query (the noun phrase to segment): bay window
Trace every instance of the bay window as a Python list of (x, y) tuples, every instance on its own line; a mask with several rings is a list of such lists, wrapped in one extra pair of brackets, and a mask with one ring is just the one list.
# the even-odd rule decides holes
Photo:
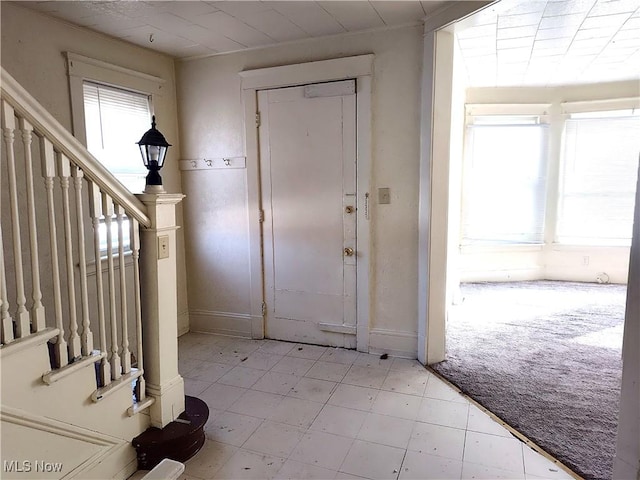
[(472, 117), (472, 121), (467, 127), (463, 174), (462, 245), (495, 244), (543, 244), (546, 199), (547, 155), (547, 125), (541, 123), (539, 116), (508, 116), (493, 115)]

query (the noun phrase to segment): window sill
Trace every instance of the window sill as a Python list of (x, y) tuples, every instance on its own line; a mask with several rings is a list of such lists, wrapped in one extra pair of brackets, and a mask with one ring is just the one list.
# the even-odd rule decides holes
[[(87, 272), (87, 276), (94, 276), (96, 273), (96, 261), (91, 261), (86, 263)], [(133, 257), (131, 251), (124, 252), (125, 262), (125, 269), (133, 264)], [(101, 271), (104, 273), (108, 272), (107, 255), (105, 254), (101, 256)], [(114, 271), (120, 268), (119, 264), (119, 260), (117, 252), (113, 253), (114, 265)], [(79, 263), (77, 266), (79, 267)]]
[(554, 243), (550, 245), (553, 251), (587, 251), (600, 250), (604, 251), (607, 250), (624, 250), (628, 251), (631, 247), (630, 245), (617, 245), (613, 244), (607, 245), (605, 244), (595, 245), (572, 243)]
[(543, 250), (544, 246), (543, 244), (529, 244), (503, 243), (505, 244), (498, 243), (493, 244), (472, 244), (460, 245), (460, 253), (464, 254), (469, 253), (487, 253), (510, 252), (538, 252)]

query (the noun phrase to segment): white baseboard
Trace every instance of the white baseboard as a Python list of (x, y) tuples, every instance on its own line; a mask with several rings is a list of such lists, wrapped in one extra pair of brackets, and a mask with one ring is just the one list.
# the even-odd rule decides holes
[(190, 318), (188, 309), (178, 313), (177, 324), (177, 332), (178, 336), (184, 335), (189, 332), (190, 328)]
[(604, 271), (582, 267), (547, 267), (545, 274), (545, 279), (550, 280), (574, 282), (606, 283), (619, 284), (627, 284), (628, 276), (626, 271), (622, 272), (615, 270)]
[(413, 332), (408, 332), (388, 329), (374, 328), (370, 330), (369, 339), (369, 353), (376, 354), (386, 353), (392, 356), (415, 359), (417, 356), (418, 334)]
[[(242, 314), (226, 312), (199, 310), (190, 310), (190, 332), (209, 333), (248, 338), (255, 338), (256, 325), (262, 321), (262, 317), (258, 317), (247, 314)], [(383, 353), (404, 358), (417, 358), (417, 333), (376, 328), (370, 330), (369, 341), (369, 352), (374, 354)]]
[(108, 453), (98, 460), (86, 465), (75, 477), (85, 480), (98, 480), (108, 478), (116, 480), (125, 480), (131, 476), (137, 469), (137, 454), (130, 442), (126, 442), (111, 448)]
[[(190, 331), (202, 333), (211, 333), (248, 338), (252, 338), (252, 326), (256, 321), (256, 317), (249, 314), (244, 314), (228, 312), (197, 310), (190, 310), (189, 314), (190, 322)], [(258, 317), (261, 321), (263, 317)]]
[[(127, 479), (136, 469), (136, 453), (130, 442), (116, 437), (5, 405), (2, 405), (0, 412), (2, 427), (12, 439), (11, 443), (3, 446), (3, 459), (20, 463), (27, 462), (36, 474), (39, 463), (57, 464), (60, 469), (61, 477), (91, 479), (110, 478)], [(40, 451), (28, 447), (37, 444), (50, 445), (47, 449)]]
[(539, 267), (537, 268), (515, 269), (493, 270), (463, 271), (460, 274), (460, 282), (501, 282), (518, 281), (539, 280), (544, 278), (544, 267)]

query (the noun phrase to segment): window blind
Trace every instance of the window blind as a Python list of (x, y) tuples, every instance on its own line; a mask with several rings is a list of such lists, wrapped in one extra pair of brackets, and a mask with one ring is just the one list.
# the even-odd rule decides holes
[(626, 116), (620, 116), (616, 113), (608, 117), (600, 112), (590, 117), (580, 114), (568, 119), (565, 124), (561, 177), (561, 186), (556, 241), (560, 243), (590, 245), (630, 245), (632, 233), (634, 201), (640, 151), (640, 115), (629, 112)]
[(547, 126), (527, 118), (520, 119), (495, 117), (481, 123), (468, 126), (466, 132), (465, 159), (463, 175), (462, 222), (461, 230), (462, 244), (537, 244), (543, 242), (546, 197), (547, 157)]
[(146, 174), (146, 170), (142, 163), (138, 147), (136, 143), (149, 128), (151, 123), (150, 108), (150, 99), (148, 95), (91, 82), (84, 82), (83, 87), (87, 149), (118, 179), (133, 192), (141, 192), (144, 188), (144, 178)]

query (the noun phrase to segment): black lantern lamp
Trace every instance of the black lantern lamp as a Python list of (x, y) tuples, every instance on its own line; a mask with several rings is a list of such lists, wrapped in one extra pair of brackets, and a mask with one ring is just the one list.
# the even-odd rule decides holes
[(149, 171), (146, 180), (145, 192), (150, 193), (160, 193), (164, 192), (162, 185), (162, 179), (159, 172), (163, 165), (169, 145), (162, 133), (156, 129), (156, 125), (155, 116), (153, 116), (151, 129), (146, 132), (138, 143), (144, 164)]

